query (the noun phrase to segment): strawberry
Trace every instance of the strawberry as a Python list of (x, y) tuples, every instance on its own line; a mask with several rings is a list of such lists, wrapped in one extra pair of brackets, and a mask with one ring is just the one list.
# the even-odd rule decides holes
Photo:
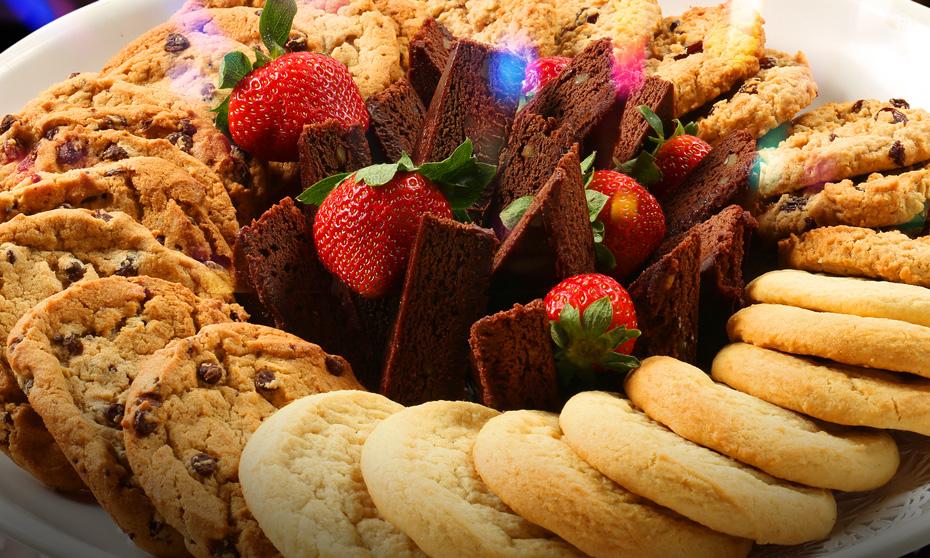
[[(638, 270), (659, 245), (666, 234), (666, 224), (664, 214), (656, 198), (634, 179), (615, 171), (607, 170), (595, 171), (587, 187), (608, 197), (599, 213), (597, 219), (603, 226), (601, 243), (611, 252), (616, 265), (610, 271), (610, 275), (621, 280)], [(595, 222), (595, 236), (597, 239), (598, 227)]]
[(612, 372), (625, 373), (639, 366), (639, 361), (631, 355), (635, 340), (639, 336), (635, 308), (626, 290), (615, 280), (605, 275), (593, 273), (574, 276), (562, 281), (546, 294), (544, 301), (550, 324), (552, 337), (556, 345), (556, 361), (562, 385), (568, 389), (575, 389), (579, 382), (589, 387), (597, 385), (597, 375)]
[(558, 56), (537, 58), (529, 63), (526, 68), (526, 75), (522, 87), (522, 92), (524, 96), (528, 98), (533, 96), (547, 84), (554, 79), (558, 77), (561, 73), (571, 62), (571, 58)]
[(243, 52), (233, 52), (226, 55), (222, 63), (220, 88), (232, 88), (231, 94), (217, 109), (217, 126), (225, 130), (239, 147), (259, 158), (272, 161), (296, 161), (298, 157), (297, 141), (305, 125), (333, 119), (347, 127), (357, 125), (367, 129), (369, 116), (359, 90), (345, 66), (333, 58), (321, 54), (302, 52), (285, 54), (283, 46), (287, 41), (296, 9), (295, 0), (268, 0), (260, 18), (260, 32), (268, 51), (267, 55), (259, 49), (255, 50), (256, 61), (252, 64)]
[(415, 166), (406, 154), (395, 164), (382, 164), (327, 178), (312, 186), (298, 197), (298, 201), (319, 206), (313, 226), (314, 243), (320, 259), (326, 268), (354, 291), (367, 298), (383, 297), (396, 290), (403, 278), (414, 240), (423, 217), (428, 214), (442, 217), (467, 219), (466, 209), (476, 202), (496, 172), (496, 167), (475, 161), (472, 142), (468, 139), (445, 161)]

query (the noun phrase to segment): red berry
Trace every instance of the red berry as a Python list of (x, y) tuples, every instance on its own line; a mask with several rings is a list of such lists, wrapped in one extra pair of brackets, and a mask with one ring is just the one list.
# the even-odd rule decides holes
[(671, 194), (695, 168), (711, 150), (711, 146), (703, 140), (697, 137), (689, 135), (680, 135), (670, 139), (659, 147), (655, 156), (656, 165), (662, 173), (662, 181), (653, 187), (653, 192), (659, 197), (664, 197)]
[(381, 186), (373, 187), (350, 177), (331, 192), (319, 207), (314, 224), (314, 240), (321, 262), (350, 288), (367, 298), (381, 297), (393, 290), (402, 280), (420, 221), (426, 213), (451, 219), (452, 213), (450, 204), (434, 184), (417, 173), (398, 173), (391, 181)]
[[(548, 292), (544, 300), (549, 320), (554, 322), (558, 322), (564, 307), (569, 304), (582, 313), (594, 302), (605, 297), (609, 298), (613, 312), (611, 324), (611, 329), (623, 326), (627, 329), (636, 329), (637, 323), (635, 308), (627, 291), (614, 279), (602, 274), (593, 273), (574, 276), (562, 281)], [(633, 349), (635, 340), (630, 340), (614, 348), (615, 352), (630, 354)]]
[(617, 263), (616, 267), (611, 271), (611, 275), (621, 280), (638, 270), (658, 247), (666, 234), (666, 224), (664, 214), (659, 203), (654, 196), (634, 179), (615, 171), (601, 170), (595, 172), (589, 187), (610, 197), (597, 219), (604, 223), (605, 228), (603, 244), (611, 251)]
[(537, 58), (529, 63), (526, 69), (526, 75), (523, 82), (522, 93), (527, 96), (534, 95), (548, 83), (559, 76), (564, 69), (571, 63), (571, 58), (558, 56)]
[(243, 149), (259, 158), (272, 161), (296, 161), (298, 157), (298, 139), (305, 125), (333, 119), (346, 126), (359, 125), (367, 129), (369, 117), (359, 90), (345, 66), (331, 57), (315, 53), (299, 52), (284, 55), (249, 73), (233, 89), (229, 106), (229, 130), (233, 140)]

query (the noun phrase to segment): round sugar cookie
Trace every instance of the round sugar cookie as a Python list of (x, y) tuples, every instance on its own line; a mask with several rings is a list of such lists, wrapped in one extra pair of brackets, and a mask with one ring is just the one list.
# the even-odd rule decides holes
[(871, 430), (855, 430), (818, 424), (798, 414), (715, 382), (701, 370), (681, 361), (667, 357), (653, 357), (645, 360), (640, 368), (627, 378), (626, 392), (631, 401), (652, 419), (664, 425), (682, 437), (759, 469), (775, 477), (815, 487), (849, 491), (870, 490), (886, 484), (896, 472), (900, 459), (896, 444), (888, 433)]
[(239, 467), (239, 474), (246, 503), (266, 535), (285, 557), (425, 557), (411, 540), (379, 515), (362, 479), (360, 465), (363, 444), (376, 425), (404, 407), (380, 395), (359, 391), (338, 391), (309, 396), (294, 402), (274, 414), (257, 429), (244, 448)]
[(625, 490), (582, 460), (563, 440), (557, 415), (539, 411), (512, 411), (491, 419), (481, 430), (475, 442), (474, 461), (482, 480), (508, 505), (523, 517), (552, 531), (593, 557), (669, 558), (674, 557), (741, 557), (747, 554), (752, 545), (750, 541), (717, 533)]
[(736, 389), (782, 407), (822, 420), (837, 424), (903, 430), (930, 436), (930, 380), (920, 377), (830, 363), (789, 355), (743, 343), (734, 343), (719, 351), (712, 365), (713, 378)]
[(475, 440), (484, 424), (499, 413), (483, 406), (466, 402), (437, 401), (405, 409), (382, 421), (369, 436), (363, 448), (361, 466), (365, 483), (381, 515), (408, 535), (427, 555), (448, 558), (463, 557), (579, 557), (583, 555), (553, 534), (513, 513), (481, 480), (473, 464), (472, 453)]
[(684, 439), (647, 417), (618, 395), (604, 392), (585, 392), (575, 396), (566, 403), (560, 419), (565, 441), (584, 460), (625, 488), (717, 531), (767, 544), (791, 545), (824, 538), (829, 535), (836, 520), (836, 504), (830, 491), (804, 487), (781, 481), (750, 467)]

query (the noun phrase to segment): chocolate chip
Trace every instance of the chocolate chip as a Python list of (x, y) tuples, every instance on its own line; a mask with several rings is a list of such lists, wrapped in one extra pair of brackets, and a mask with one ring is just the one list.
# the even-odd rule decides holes
[(125, 411), (125, 405), (118, 403), (114, 403), (107, 407), (104, 413), (104, 417), (110, 427), (121, 429), (121, 423), (123, 419)]
[(123, 148), (115, 143), (113, 143), (106, 148), (101, 155), (104, 160), (113, 161), (117, 161), (125, 159), (129, 157), (128, 152)]
[(785, 202), (780, 205), (780, 210), (784, 212), (794, 212), (802, 210), (805, 208), (808, 202), (808, 198), (801, 196), (790, 196)]
[(164, 529), (165, 524), (163, 522), (153, 519), (149, 523), (149, 533), (150, 537), (157, 537), (160, 532)]
[(59, 131), (60, 127), (50, 127), (43, 135), (44, 140), (50, 140), (54, 139), (57, 135)]
[(674, 31), (678, 28), (681, 23), (680, 20), (676, 19), (670, 23), (669, 28), (670, 31)]
[(832, 133), (831, 133), (829, 137), (829, 141), (832, 142), (837, 139), (838, 136), (836, 134)]
[(0, 122), (0, 134), (6, 133), (13, 125), (16, 121), (16, 118), (10, 114), (6, 114)]
[(777, 60), (773, 57), (766, 56), (760, 59), (760, 69), (764, 70), (774, 68), (777, 64)]
[(895, 98), (889, 101), (891, 105), (897, 108), (902, 109), (909, 109), (910, 107), (909, 103), (905, 99)]
[(164, 49), (170, 53), (174, 53), (181, 52), (190, 47), (190, 41), (184, 36), (177, 33), (170, 33), (167, 38)]
[(187, 153), (191, 153), (193, 146), (193, 140), (191, 136), (181, 132), (176, 132), (167, 136), (166, 139), (181, 150)]
[(61, 165), (75, 165), (81, 162), (86, 156), (86, 147), (78, 142), (72, 141), (67, 141), (58, 146), (56, 154), (57, 162)]
[(69, 282), (73, 283), (78, 281), (83, 278), (86, 272), (85, 266), (79, 261), (74, 260), (64, 270), (66, 276)]
[(80, 72), (73, 72), (68, 75), (68, 79), (72, 79), (80, 75), (82, 73)]
[(289, 52), (304, 52), (308, 50), (308, 44), (306, 36), (297, 36), (289, 39), (285, 45), (285, 49)]
[(345, 360), (340, 357), (330, 355), (326, 355), (325, 360), (325, 365), (328, 372), (334, 376), (340, 376), (343, 374), (346, 364)]
[(190, 462), (192, 470), (199, 475), (204, 477), (213, 475), (217, 469), (217, 459), (205, 453), (198, 453), (191, 458)]
[(852, 113), (856, 113), (860, 112), (864, 105), (864, 100), (857, 100), (853, 105), (851, 109)]
[(133, 430), (140, 436), (147, 436), (154, 432), (157, 428), (157, 422), (152, 417), (152, 412), (146, 408), (138, 410), (135, 414), (133, 421)]
[(210, 83), (203, 85), (200, 91), (201, 96), (202, 100), (207, 101), (212, 100), (214, 96), (216, 91), (216, 87)]
[[(126, 127), (129, 124), (126, 118), (119, 115), (108, 115), (105, 120), (103, 125), (103, 129), (117, 129)], [(151, 124), (150, 120), (148, 124)]]
[(204, 362), (199, 365), (196, 373), (199, 380), (204, 383), (210, 385), (215, 385), (223, 378), (223, 369), (219, 364), (210, 362)]
[(192, 137), (196, 134), (197, 130), (196, 126), (194, 126), (190, 119), (181, 119), (179, 122), (178, 131), (182, 133)]
[(15, 253), (11, 250), (7, 250), (6, 256), (7, 260), (10, 264), (15, 264), (17, 260)]
[(274, 390), (278, 388), (275, 372), (268, 370), (261, 370), (256, 374), (254, 382), (257, 389), (262, 390)]
[(126, 277), (130, 277), (138, 274), (138, 268), (136, 264), (135, 258), (131, 256), (127, 256), (120, 265), (118, 269), (116, 270), (115, 275)]
[(229, 538), (212, 542), (209, 544), (211, 555), (217, 558), (239, 558), (240, 555), (236, 547), (235, 541)]
[(120, 167), (116, 167), (108, 170), (104, 172), (104, 176), (109, 177), (124, 175), (128, 173), (127, 169)]
[(112, 215), (102, 210), (98, 209), (93, 214), (94, 217), (102, 220), (107, 223), (113, 219)]
[(752, 95), (758, 94), (758, 83), (746, 83), (739, 88), (739, 93), (742, 93)]
[(586, 20), (588, 24), (596, 24), (599, 19), (599, 15), (598, 13), (594, 13), (594, 14), (589, 15)]
[(53, 340), (58, 344), (64, 347), (70, 356), (76, 356), (83, 353), (83, 344), (79, 336), (73, 334), (69, 334), (66, 336), (56, 336)]
[(694, 54), (703, 52), (703, 41), (698, 41), (687, 46), (685, 52), (675, 56), (673, 60), (680, 60), (688, 57)]
[(899, 166), (903, 166), (905, 162), (905, 150), (903, 144), (899, 141), (896, 140), (891, 147), (889, 153), (890, 158)]
[(899, 110), (895, 108), (888, 107), (884, 107), (878, 111), (875, 116), (875, 120), (878, 120), (879, 115), (883, 112), (890, 112), (892, 116), (894, 123), (903, 123), (907, 124), (908, 120), (905, 114)]

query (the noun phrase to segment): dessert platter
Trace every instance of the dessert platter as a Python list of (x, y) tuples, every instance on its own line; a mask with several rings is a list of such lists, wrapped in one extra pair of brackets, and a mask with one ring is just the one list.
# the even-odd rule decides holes
[(465, 0), (104, 0), (42, 29), (0, 57), (0, 378), (0, 531), (49, 556), (293, 557), (304, 556), (898, 556), (930, 542), (930, 74), (911, 71), (930, 34), (930, 11), (906, 0), (684, 2), (668, 0)]

